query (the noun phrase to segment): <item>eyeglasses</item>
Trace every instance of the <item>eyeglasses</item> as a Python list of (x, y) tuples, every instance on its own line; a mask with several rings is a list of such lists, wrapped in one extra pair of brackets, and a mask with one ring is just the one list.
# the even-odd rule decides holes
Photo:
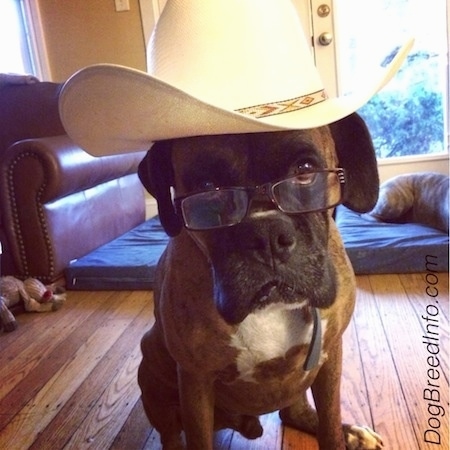
[(238, 224), (247, 216), (252, 198), (258, 194), (268, 196), (279, 210), (287, 214), (296, 214), (322, 211), (337, 206), (342, 200), (342, 189), (345, 183), (345, 171), (341, 168), (336, 169), (308, 170), (282, 180), (253, 187), (218, 187), (174, 199), (174, 205), (177, 213), (182, 215), (185, 227), (191, 230), (205, 230), (226, 227)]

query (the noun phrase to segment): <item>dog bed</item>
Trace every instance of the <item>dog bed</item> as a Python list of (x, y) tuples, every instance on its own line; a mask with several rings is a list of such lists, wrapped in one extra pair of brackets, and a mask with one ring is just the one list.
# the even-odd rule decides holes
[(431, 172), (417, 172), (419, 173), (404, 174), (393, 177), (382, 184), (380, 188), (378, 201), (374, 208), (369, 214), (381, 221), (393, 223), (420, 223), (440, 230), (448, 234), (449, 230), (449, 177), (443, 174)]
[(156, 265), (168, 242), (168, 237), (161, 226), (158, 216), (146, 221), (123, 235), (97, 249), (85, 256), (71, 262), (65, 272), (67, 289), (74, 290), (145, 290), (153, 288), (154, 276)]
[(379, 197), (374, 209), (367, 214), (358, 214), (342, 206), (336, 209), (336, 222), (343, 238), (344, 244), (355, 271), (359, 274), (382, 273), (403, 273), (422, 272), (427, 270), (434, 271), (447, 272), (449, 267), (449, 217), (449, 176), (431, 172), (421, 172), (399, 175), (388, 180), (380, 186)]
[(405, 273), (423, 272), (427, 270), (442, 272), (447, 272), (449, 267), (449, 235), (439, 230), (419, 223), (390, 223), (379, 221), (369, 214), (358, 214), (341, 205), (336, 210), (335, 219), (343, 240), (346, 251), (353, 266), (355, 273), (360, 274)]

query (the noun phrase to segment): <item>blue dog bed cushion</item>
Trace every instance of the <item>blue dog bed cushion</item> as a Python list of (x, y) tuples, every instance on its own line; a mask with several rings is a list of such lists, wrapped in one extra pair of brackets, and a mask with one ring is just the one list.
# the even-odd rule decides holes
[(423, 272), (427, 270), (442, 272), (448, 272), (449, 266), (449, 235), (439, 230), (417, 223), (389, 223), (378, 221), (368, 214), (362, 214), (354, 212), (341, 205), (336, 210), (335, 220), (343, 240), (346, 251), (356, 274), (406, 273)]
[(125, 234), (102, 246), (85, 256), (71, 262), (65, 273), (67, 289), (76, 290), (145, 290), (153, 288), (155, 270), (158, 260), (165, 249), (169, 238), (162, 228), (159, 219), (155, 217), (139, 225)]

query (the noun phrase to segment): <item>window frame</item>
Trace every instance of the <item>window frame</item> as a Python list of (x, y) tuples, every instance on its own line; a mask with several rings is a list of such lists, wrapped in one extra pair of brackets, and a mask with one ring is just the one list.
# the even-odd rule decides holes
[(41, 80), (51, 80), (51, 72), (42, 23), (41, 14), (38, 3), (34, 0), (18, 0), (20, 4), (27, 35), (31, 61), (34, 75)]

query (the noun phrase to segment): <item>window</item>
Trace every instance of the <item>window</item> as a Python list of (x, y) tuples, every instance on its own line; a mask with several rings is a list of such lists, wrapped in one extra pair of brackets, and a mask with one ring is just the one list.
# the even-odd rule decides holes
[(41, 26), (40, 14), (38, 4), (35, 0), (0, 0), (0, 73), (24, 73), (36, 75), (39, 79), (50, 79), (50, 74)]
[(23, 16), (21, 0), (2, 0), (0, 7), (0, 72), (7, 73), (34, 73), (29, 48), (29, 41)]
[(371, 132), (378, 158), (424, 155), (436, 155), (448, 152), (448, 54), (446, 0), (435, 0), (428, 2), (417, 0), (340, 0), (336, 7), (336, 29), (337, 51), (339, 56), (340, 86), (341, 92), (349, 92), (368, 67), (373, 67), (374, 62), (383, 65), (388, 64), (398, 49), (397, 45), (404, 43), (411, 37), (415, 37), (415, 45), (406, 62), (396, 77), (366, 105), (359, 111), (368, 125)]

